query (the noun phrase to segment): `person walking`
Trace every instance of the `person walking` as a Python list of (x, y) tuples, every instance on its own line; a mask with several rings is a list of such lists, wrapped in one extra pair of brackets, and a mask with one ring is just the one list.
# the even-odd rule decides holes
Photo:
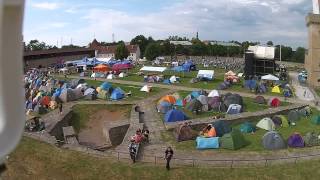
[(59, 103), (59, 111), (61, 115), (62, 113), (63, 107), (62, 103)]
[(130, 157), (134, 164), (136, 161), (136, 150), (137, 152), (136, 146), (134, 140), (131, 140), (131, 141), (128, 148), (129, 150)]
[(166, 149), (165, 153), (166, 165), (166, 169), (169, 170), (170, 170), (170, 162), (173, 156), (173, 151), (171, 147), (170, 146)]
[(306, 90), (305, 88), (303, 96), (306, 97)]

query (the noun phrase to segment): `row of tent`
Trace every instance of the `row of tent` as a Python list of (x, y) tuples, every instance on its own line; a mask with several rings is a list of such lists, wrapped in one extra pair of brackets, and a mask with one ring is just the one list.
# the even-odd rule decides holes
[[(245, 88), (251, 90), (255, 90), (256, 93), (264, 94), (265, 93), (268, 91), (267, 85), (265, 83), (259, 82), (253, 79), (251, 80), (245, 80), (244, 85)], [(281, 85), (276, 85), (270, 89), (272, 93), (281, 94), (281, 93), (286, 97), (291, 97), (293, 96), (293, 92), (289, 84), (285, 83)]]
[[(109, 74), (107, 74), (99, 72), (95, 72), (93, 73), (92, 73), (90, 77), (93, 78), (105, 78), (109, 80), (116, 79), (118, 77), (119, 78), (123, 78), (127, 76), (127, 74), (123, 72), (119, 73), (119, 75), (117, 76), (116, 75), (111, 73)], [(85, 73), (83, 71), (81, 74), (80, 72), (80, 77), (85, 77)]]

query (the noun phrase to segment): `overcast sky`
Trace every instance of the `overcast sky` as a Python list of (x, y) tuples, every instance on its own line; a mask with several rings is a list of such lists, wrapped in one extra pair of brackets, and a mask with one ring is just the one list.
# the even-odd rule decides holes
[(100, 41), (112, 41), (112, 33), (114, 33), (116, 41), (121, 40), (128, 41), (137, 35), (141, 34), (147, 36), (151, 36), (156, 39), (164, 39), (171, 35), (185, 36), (189, 38), (195, 37), (198, 30), (200, 40), (215, 40), (228, 41), (233, 40), (242, 41), (246, 40), (257, 41), (264, 43), (269, 40), (278, 43), (294, 46), (307, 46), (307, 30), (305, 20), (306, 15), (312, 10), (312, 0), (66, 0), (27, 0), (24, 27), (24, 36), (25, 42), (35, 38), (53, 45), (60, 44), (62, 39), (63, 44), (70, 44), (72, 38), (73, 44), (86, 45), (95, 37)]

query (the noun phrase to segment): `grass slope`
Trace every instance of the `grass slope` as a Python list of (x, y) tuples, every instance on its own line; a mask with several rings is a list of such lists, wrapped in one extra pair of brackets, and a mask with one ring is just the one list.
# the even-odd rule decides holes
[(254, 179), (288, 179), (292, 180), (317, 179), (320, 175), (320, 165), (319, 161), (311, 161), (300, 163), (269, 167), (249, 168), (238, 168), (234, 169), (224, 168), (203, 168), (175, 167), (168, 173), (163, 166), (150, 166), (140, 163), (132, 165), (125, 163), (120, 163), (110, 159), (101, 159), (89, 156), (81, 153), (68, 150), (59, 149), (55, 147), (24, 137), (17, 149), (11, 154), (7, 164), (8, 169), (2, 176), (3, 179), (87, 179), (106, 179), (111, 180), (115, 179), (119, 180), (124, 179), (185, 179), (235, 179), (239, 180), (243, 179), (247, 180)]

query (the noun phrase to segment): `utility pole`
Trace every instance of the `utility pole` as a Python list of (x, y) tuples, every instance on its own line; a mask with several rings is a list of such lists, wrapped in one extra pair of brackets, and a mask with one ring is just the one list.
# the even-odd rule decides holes
[(283, 45), (280, 45), (280, 63), (282, 60), (282, 49), (281, 46)]

